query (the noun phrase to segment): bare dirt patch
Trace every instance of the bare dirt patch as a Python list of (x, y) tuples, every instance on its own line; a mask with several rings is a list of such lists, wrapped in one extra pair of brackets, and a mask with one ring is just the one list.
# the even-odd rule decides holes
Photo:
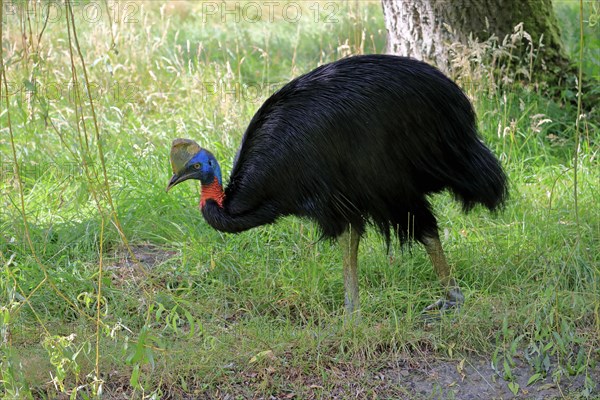
[(126, 248), (122, 248), (116, 251), (115, 255), (106, 262), (107, 265), (106, 270), (111, 271), (115, 280), (123, 282), (130, 281), (135, 281), (140, 278), (144, 278), (149, 271), (177, 255), (176, 251), (167, 250), (162, 247), (150, 244), (137, 244), (135, 245), (130, 245), (131, 252)]
[[(582, 374), (576, 377), (566, 377), (559, 383), (554, 383), (551, 376), (553, 371), (549, 371), (546, 378), (527, 386), (528, 380), (534, 373), (529, 365), (518, 358), (514, 359), (515, 365), (512, 369), (512, 373), (519, 388), (516, 395), (512, 393), (507, 381), (501, 378), (494, 370), (489, 360), (473, 358), (462, 361), (447, 361), (433, 360), (417, 367), (407, 368), (402, 367), (402, 363), (384, 368), (380, 372), (394, 385), (400, 386), (407, 390), (407, 398), (426, 399), (459, 399), (463, 400), (480, 399), (534, 399), (538, 400), (560, 398), (571, 393), (580, 393), (584, 388), (585, 376)], [(591, 373), (593, 382), (600, 382), (600, 367), (596, 367)], [(596, 395), (600, 394), (597, 390)]]

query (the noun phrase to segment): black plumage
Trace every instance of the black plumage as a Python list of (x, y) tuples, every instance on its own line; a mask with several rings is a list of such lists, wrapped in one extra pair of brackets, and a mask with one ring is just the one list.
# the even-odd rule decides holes
[(190, 178), (200, 180), (202, 185), (201, 209), (206, 221), (217, 230), (235, 233), (276, 221), (279, 217), (290, 215), (306, 217), (316, 221), (324, 237), (335, 238), (348, 231), (347, 241), (343, 240), (346, 310), (351, 313), (358, 309), (357, 255), (359, 239), (369, 222), (377, 227), (389, 242), (393, 231), (403, 244), (413, 238), (423, 243), (442, 282), (448, 289), (447, 301), (441, 300), (432, 305), (437, 308), (460, 305), (464, 299), (457, 284), (450, 276), (450, 268), (443, 253), (428, 196), (447, 189), (459, 200), (466, 212), (479, 203), (491, 210), (497, 210), (507, 199), (507, 179), (498, 161), (480, 139), (477, 131), (475, 114), (468, 98), (456, 84), (434, 67), (414, 59), (385, 55), (366, 55), (348, 58), (324, 65), (291, 81), (269, 98), (254, 115), (245, 133), (232, 170), (229, 183), (223, 192), (219, 165), (212, 154), (189, 139), (176, 139), (170, 152), (174, 173), (168, 188)]
[(253, 117), (246, 131), (226, 189), (223, 208), (210, 201), (203, 209), (204, 216), (217, 229), (227, 232), (237, 232), (275, 221), (278, 217), (292, 214), (311, 218), (317, 222), (325, 237), (338, 237), (349, 223), (362, 233), (367, 222), (372, 221), (388, 238), (390, 230), (395, 230), (403, 241), (410, 236), (418, 239), (437, 228), (426, 196), (448, 188), (468, 211), (479, 202), (494, 211), (506, 198), (506, 178), (497, 160), (478, 137), (473, 109), (467, 97), (457, 85), (432, 66), (412, 59), (386, 55), (368, 55), (348, 58), (322, 66), (290, 82), (268, 99)]

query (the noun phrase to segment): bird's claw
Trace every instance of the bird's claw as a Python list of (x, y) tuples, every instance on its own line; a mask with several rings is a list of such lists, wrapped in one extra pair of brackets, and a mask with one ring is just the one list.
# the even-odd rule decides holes
[(432, 304), (426, 307), (423, 311), (423, 318), (428, 322), (437, 321), (441, 319), (442, 314), (450, 310), (460, 311), (460, 309), (464, 302), (464, 297), (459, 289), (453, 289), (448, 292), (447, 297), (438, 300)]
[(426, 307), (423, 311), (425, 313), (433, 311), (438, 311), (442, 312), (447, 310), (453, 308), (459, 309), (461, 304), (459, 302), (447, 299), (440, 299), (434, 303)]

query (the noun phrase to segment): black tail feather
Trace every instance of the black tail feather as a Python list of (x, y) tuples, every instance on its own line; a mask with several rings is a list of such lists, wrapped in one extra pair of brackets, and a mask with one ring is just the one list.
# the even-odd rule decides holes
[(508, 197), (508, 189), (507, 178), (499, 162), (487, 147), (480, 140), (475, 140), (470, 143), (463, 144), (468, 148), (461, 149), (460, 153), (455, 155), (455, 159), (462, 161), (459, 167), (461, 173), (449, 175), (448, 180), (451, 191), (454, 195), (461, 203), (465, 212), (469, 211), (477, 204), (482, 204), (491, 211), (496, 211), (504, 205)]

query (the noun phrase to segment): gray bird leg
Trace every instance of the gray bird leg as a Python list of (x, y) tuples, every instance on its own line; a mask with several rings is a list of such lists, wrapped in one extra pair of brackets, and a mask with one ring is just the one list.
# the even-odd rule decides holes
[(451, 308), (459, 309), (464, 302), (464, 297), (454, 278), (451, 277), (450, 268), (445, 257), (437, 231), (435, 234), (421, 239), (434, 267), (437, 275), (442, 284), (446, 289), (446, 298), (438, 301), (425, 308), (424, 312), (428, 312), (434, 310), (442, 311)]
[(359, 233), (353, 228), (349, 226), (348, 230), (341, 235), (339, 240), (343, 253), (343, 268), (345, 292), (345, 302), (346, 318), (353, 317), (351, 318), (359, 317), (359, 294), (357, 270), (357, 256), (360, 237)]

